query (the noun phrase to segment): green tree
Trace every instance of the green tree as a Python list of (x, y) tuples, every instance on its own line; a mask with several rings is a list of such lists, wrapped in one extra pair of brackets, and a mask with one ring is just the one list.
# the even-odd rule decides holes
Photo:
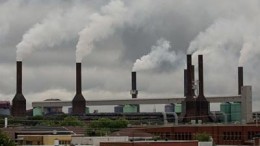
[(11, 139), (3, 132), (0, 130), (0, 146), (15, 146), (15, 142)]
[(92, 121), (88, 126), (87, 131), (86, 129), (86, 134), (89, 136), (103, 136), (111, 133), (112, 132), (116, 131), (122, 128), (126, 128), (129, 122), (127, 120), (123, 119), (119, 119), (113, 120), (106, 118), (100, 118), (100, 119)]
[(63, 119), (60, 123), (61, 126), (84, 126), (84, 123), (85, 122), (81, 121), (76, 117), (68, 116), (70, 117), (65, 117), (64, 120)]
[(200, 141), (210, 141), (210, 137), (211, 137), (208, 133), (204, 132), (203, 133), (199, 133), (195, 134), (194, 139)]

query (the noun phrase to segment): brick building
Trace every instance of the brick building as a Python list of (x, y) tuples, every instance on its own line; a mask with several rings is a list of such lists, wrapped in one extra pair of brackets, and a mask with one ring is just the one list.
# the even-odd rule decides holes
[(101, 141), (100, 146), (174, 146), (172, 145), (177, 146), (198, 146), (198, 141), (167, 141), (169, 142), (165, 141), (142, 141), (138, 142), (102, 142)]
[(236, 124), (232, 125), (185, 125), (181, 126), (165, 127), (143, 128), (143, 130), (154, 135), (161, 137), (162, 139), (175, 140), (192, 140), (194, 135), (197, 133), (201, 133), (205, 132), (212, 136), (213, 139), (215, 144), (224, 145), (238, 145), (245, 144), (249, 141), (253, 139), (254, 137), (260, 133), (260, 126), (254, 125), (243, 125)]

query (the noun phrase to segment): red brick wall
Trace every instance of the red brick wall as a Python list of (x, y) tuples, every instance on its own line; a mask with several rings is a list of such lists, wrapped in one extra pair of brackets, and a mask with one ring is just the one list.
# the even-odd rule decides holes
[(101, 141), (100, 146), (174, 146), (172, 145), (177, 146), (198, 146), (198, 142), (196, 141), (185, 141), (181, 142), (102, 142)]
[(191, 140), (194, 134), (198, 133), (205, 132), (212, 136), (213, 139), (216, 144), (226, 145), (228, 144), (235, 145), (239, 145), (243, 144), (247, 141), (252, 139), (255, 134), (260, 133), (260, 126), (250, 125), (194, 125), (196, 126), (189, 125), (191, 126), (187, 125), (186, 126), (166, 127), (148, 128), (142, 129), (144, 130), (155, 135), (160, 135), (162, 139), (163, 138), (164, 138), (168, 135), (167, 139), (178, 140)]

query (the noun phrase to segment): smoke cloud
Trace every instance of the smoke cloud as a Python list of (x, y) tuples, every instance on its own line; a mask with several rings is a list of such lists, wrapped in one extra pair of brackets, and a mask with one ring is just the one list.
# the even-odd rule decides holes
[(122, 1), (118, 0), (112, 0), (109, 4), (101, 8), (101, 12), (100, 13), (96, 13), (90, 16), (90, 23), (80, 32), (79, 33), (79, 40), (77, 45), (76, 54), (76, 60), (77, 62), (81, 62), (84, 56), (88, 55), (92, 50), (94, 47), (94, 43), (95, 41), (99, 41), (108, 37), (114, 33), (116, 28), (122, 27), (124, 24), (127, 18), (126, 13), (127, 15), (127, 9)]
[(70, 40), (76, 37), (77, 37), (77, 32), (81, 30), (88, 19), (84, 16), (89, 13), (88, 10), (78, 7), (72, 7), (71, 9), (67, 10), (59, 9), (52, 12), (44, 19), (40, 22), (36, 24), (23, 35), (23, 38), (21, 42), (16, 46), (17, 48), (17, 60), (21, 60), (29, 55), (34, 51), (45, 48), (53, 48), (54, 46)]
[(168, 41), (164, 39), (159, 39), (156, 44), (156, 46), (152, 46), (151, 51), (149, 54), (143, 56), (139, 59), (136, 60), (133, 66), (133, 71), (137, 71), (144, 70), (152, 69), (160, 67), (164, 62), (172, 64), (176, 61), (176, 54), (174, 51), (170, 51), (171, 46), (169, 41)]
[(224, 18), (216, 20), (212, 25), (203, 32), (200, 33), (190, 44), (188, 51), (188, 53), (200, 53), (205, 54), (216, 53), (222, 55), (222, 57), (235, 56), (238, 58), (233, 61), (236, 61), (238, 65), (243, 65), (248, 63), (251, 59), (255, 58), (260, 55), (260, 50), (258, 49), (260, 46), (260, 31), (259, 27), (260, 21), (260, 17), (258, 16), (254, 19), (246, 18), (241, 16), (231, 19), (224, 19)]

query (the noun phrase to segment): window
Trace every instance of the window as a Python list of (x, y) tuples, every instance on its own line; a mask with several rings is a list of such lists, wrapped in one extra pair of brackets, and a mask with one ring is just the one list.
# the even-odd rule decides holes
[(32, 145), (32, 141), (25, 141), (25, 144), (28, 145)]
[(227, 133), (225, 131), (223, 134), (223, 140), (227, 140)]
[(70, 141), (66, 140), (61, 140), (60, 139), (59, 144), (68, 145), (70, 144)]

